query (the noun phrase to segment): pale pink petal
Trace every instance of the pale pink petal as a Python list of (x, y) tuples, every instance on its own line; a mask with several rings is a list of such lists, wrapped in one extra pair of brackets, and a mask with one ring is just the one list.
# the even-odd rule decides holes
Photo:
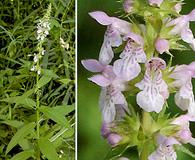
[(188, 26), (189, 26), (189, 17), (185, 15), (183, 16), (182, 16), (178, 18), (173, 20), (169, 23), (168, 22), (168, 26), (172, 26), (175, 25), (173, 29), (172, 29), (170, 33), (173, 35), (179, 34), (180, 35), (182, 30)]
[(96, 75), (90, 78), (88, 78), (89, 80), (95, 83), (100, 86), (105, 87), (111, 84), (110, 80), (105, 77), (106, 76), (100, 75)]
[(169, 41), (165, 39), (158, 38), (155, 43), (155, 47), (157, 51), (161, 54), (165, 53), (163, 52), (168, 52), (169, 50)]
[(161, 4), (164, 0), (149, 0), (149, 4), (153, 6), (157, 5), (159, 8)]
[(129, 22), (122, 20), (118, 18), (113, 17), (113, 20), (112, 27), (119, 31), (121, 35), (127, 35), (131, 30), (131, 24)]
[(189, 44), (193, 51), (195, 51), (195, 39)]
[(106, 123), (112, 123), (110, 122), (114, 121), (116, 114), (116, 110), (115, 105), (112, 99), (112, 97), (106, 88), (103, 88), (100, 95), (100, 101), (99, 101), (101, 109), (103, 120)]
[(102, 45), (99, 56), (99, 60), (102, 64), (106, 65), (110, 63), (112, 60), (114, 56), (114, 53), (112, 49), (112, 46), (106, 42), (105, 41)]
[(116, 60), (114, 63), (113, 69), (114, 73), (123, 79), (127, 81), (129, 81), (133, 79), (138, 76), (141, 71), (141, 69), (138, 63), (134, 60), (133, 59), (131, 55), (126, 57), (125, 57), (122, 59)]
[(119, 47), (122, 43), (122, 39), (120, 33), (112, 27), (108, 27), (108, 28), (104, 36), (104, 41), (101, 48), (99, 57), (99, 61), (104, 64), (109, 64), (112, 60), (114, 56), (114, 51), (113, 53), (112, 47)]
[(145, 63), (147, 60), (146, 54), (143, 49), (143, 48), (140, 47), (135, 49), (135, 54), (136, 54), (135, 58), (138, 63)]
[(194, 39), (194, 38), (193, 34), (190, 28), (186, 27), (184, 28), (183, 28), (181, 32), (181, 36), (182, 40), (188, 43), (192, 43)]
[(194, 9), (188, 14), (190, 21), (195, 21), (195, 9)]
[(120, 159), (116, 159), (119, 160), (131, 160), (129, 158), (123, 157), (118, 158)]
[(81, 62), (84, 67), (89, 71), (94, 72), (102, 72), (105, 66), (103, 65), (98, 61), (94, 59), (88, 59), (86, 60), (82, 60)]
[(136, 41), (134, 42), (141, 46), (145, 45), (144, 44), (144, 41), (142, 37), (139, 35), (132, 32), (130, 32), (123, 38), (127, 40), (129, 38), (133, 40), (134, 41)]
[(158, 147), (157, 150), (152, 153), (148, 158), (148, 160), (176, 160), (177, 158), (176, 152), (175, 151), (173, 147), (174, 144), (180, 144), (175, 138), (171, 137), (167, 137), (160, 135), (158, 135), (157, 139), (158, 143)]
[(103, 25), (109, 25), (113, 23), (113, 18), (108, 16), (105, 12), (100, 11), (96, 11), (94, 12), (90, 12), (89, 15), (93, 18), (99, 23)]
[(166, 99), (167, 99), (169, 94), (168, 87), (164, 80), (162, 78), (162, 74), (160, 70), (163, 69), (165, 69), (166, 64), (162, 59), (158, 58), (152, 58), (146, 65), (146, 71), (143, 80), (135, 85), (137, 87), (141, 90), (137, 95), (136, 100), (138, 105), (143, 109), (148, 112), (150, 112), (154, 111), (158, 113), (162, 110), (164, 104)]
[[(154, 112), (158, 113), (162, 110), (164, 103), (165, 102), (164, 97), (157, 93), (156, 94), (154, 89), (153, 91), (155, 93), (150, 92), (142, 91), (137, 94), (136, 100), (138, 105), (143, 109), (148, 112), (156, 111)], [(151, 88), (150, 90), (152, 90)]]

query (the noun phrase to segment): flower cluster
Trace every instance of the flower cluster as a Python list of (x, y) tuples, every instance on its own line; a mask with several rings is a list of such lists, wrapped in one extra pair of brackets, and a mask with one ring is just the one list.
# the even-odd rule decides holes
[(37, 26), (37, 39), (39, 42), (37, 46), (37, 49), (38, 53), (34, 53), (34, 57), (33, 59), (34, 63), (31, 69), (31, 71), (35, 71), (39, 76), (41, 73), (41, 67), (39, 63), (42, 58), (45, 54), (46, 52), (43, 47), (42, 45), (45, 39), (49, 34), (50, 28), (51, 30), (50, 25), (50, 21), (49, 23), (50, 19), (51, 9), (51, 3), (48, 7), (47, 11), (43, 18), (39, 20), (39, 22)]
[[(99, 60), (91, 59), (83, 60), (82, 63), (87, 70), (97, 74), (88, 79), (101, 87), (100, 100), (100, 106), (103, 119), (102, 132), (102, 136), (108, 140), (112, 147), (120, 147), (121, 144), (131, 144), (131, 146), (138, 146), (138, 153), (141, 158), (147, 156), (149, 160), (166, 160), (164, 159), (176, 160), (177, 156), (175, 150), (175, 145), (181, 146), (183, 144), (189, 143), (195, 146), (195, 140), (192, 136), (189, 126), (190, 122), (195, 122), (195, 104), (192, 84), (191, 80), (195, 77), (195, 61), (188, 65), (181, 65), (171, 66), (172, 55), (170, 50), (181, 50), (186, 48), (181, 44), (181, 40), (187, 43), (195, 52), (195, 39), (190, 28), (190, 22), (195, 20), (195, 9), (186, 15), (179, 15), (183, 4), (181, 0), (176, 0), (172, 2), (167, 0), (148, 0), (147, 3), (136, 0), (124, 0), (123, 7), (126, 15), (131, 17), (132, 14), (137, 14), (145, 20), (145, 24), (137, 24), (138, 21), (131, 23), (115, 17), (111, 17), (101, 11), (95, 11), (88, 14), (99, 23), (107, 27), (104, 37), (103, 43), (99, 55)], [(175, 103), (182, 111), (186, 111), (186, 113), (175, 118), (168, 117), (165, 113), (167, 106), (167, 101), (170, 94), (175, 94)], [(133, 109), (129, 102), (127, 102), (127, 97), (133, 94), (136, 98), (137, 106)], [(114, 52), (114, 48), (124, 46), (122, 51), (117, 58)], [(161, 53), (170, 56), (170, 63), (167, 62), (160, 57)], [(151, 143), (152, 147), (148, 147), (148, 152), (143, 152), (146, 141)], [(140, 133), (144, 138), (139, 138)], [(135, 110), (140, 110), (136, 114)]]

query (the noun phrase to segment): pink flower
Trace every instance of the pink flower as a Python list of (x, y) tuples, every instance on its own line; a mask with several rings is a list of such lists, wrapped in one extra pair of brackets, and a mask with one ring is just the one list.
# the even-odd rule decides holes
[(98, 22), (103, 25), (107, 26), (107, 30), (104, 36), (104, 41), (101, 48), (99, 57), (99, 61), (104, 64), (109, 64), (112, 60), (114, 56), (114, 54), (112, 48), (113, 47), (119, 47), (122, 43), (122, 38), (121, 36), (128, 34), (130, 31), (130, 25), (129, 23), (125, 21), (114, 17), (110, 17), (105, 13), (101, 11), (95, 11), (88, 14)]
[(129, 112), (127, 105), (126, 99), (122, 93), (126, 88), (126, 86), (125, 81), (119, 78), (115, 75), (113, 71), (113, 67), (110, 65), (105, 65), (96, 60), (90, 59), (88, 60), (83, 60), (82, 63), (85, 68), (90, 71), (94, 72), (98, 72), (102, 73), (100, 74), (95, 75), (88, 79), (93, 82), (100, 86), (101, 86), (100, 101), (99, 100), (101, 111), (103, 116), (103, 120), (105, 123), (109, 123), (116, 119), (117, 118), (118, 119), (122, 118), (125, 114), (125, 112)]
[(188, 143), (189, 143), (195, 146), (195, 138), (192, 137), (192, 134), (190, 130), (190, 121), (195, 122), (195, 115), (193, 118), (191, 115), (187, 114), (185, 115), (183, 115), (175, 119), (172, 123), (173, 124), (178, 125), (182, 128), (177, 132), (176, 137), (179, 141), (180, 141), (185, 144)]
[(134, 1), (133, 3), (134, 0), (125, 0), (123, 4), (124, 11), (127, 13), (131, 13), (133, 9), (133, 5)]
[(163, 135), (158, 135), (157, 139), (158, 145), (158, 147), (156, 151), (151, 154), (148, 158), (148, 160), (176, 160), (177, 158), (177, 156), (173, 146), (175, 144), (180, 144), (175, 138), (162, 136)]
[(190, 28), (190, 21), (195, 21), (195, 9), (191, 11), (188, 15), (184, 15), (177, 18), (171, 21), (166, 25), (169, 26), (174, 26), (170, 33), (170, 34), (175, 35), (180, 35), (182, 40), (189, 44), (194, 51), (195, 51), (195, 40), (192, 32)]
[(168, 54), (169, 50), (169, 41), (165, 39), (158, 38), (155, 43), (155, 47), (157, 51), (161, 54), (164, 54), (162, 53), (167, 52)]
[(152, 6), (156, 6), (160, 7), (160, 6), (164, 0), (149, 0), (149, 4)]
[(170, 76), (172, 78), (176, 80), (172, 83), (172, 86), (177, 88), (180, 90), (176, 93), (175, 97), (175, 101), (178, 107), (183, 110), (183, 111), (188, 110), (188, 113), (192, 115), (195, 115), (195, 106), (193, 90), (192, 86), (191, 79), (195, 77), (195, 62), (193, 62), (189, 65), (183, 65), (177, 66), (173, 72)]
[(133, 79), (138, 76), (141, 71), (141, 67), (140, 67), (139, 63), (145, 63), (147, 59), (146, 60), (146, 55), (143, 48), (144, 46), (144, 42), (141, 36), (138, 35), (133, 33), (129, 33), (126, 37), (127, 43), (124, 50), (121, 54), (120, 57), (121, 59), (115, 61), (114, 63), (114, 67), (113, 69), (115, 74), (119, 76), (123, 79), (127, 81), (129, 81)]
[(164, 104), (169, 95), (168, 87), (164, 80), (162, 79), (162, 75), (161, 70), (164, 70), (166, 67), (166, 65), (165, 61), (159, 58), (153, 58), (148, 62), (146, 64), (146, 71), (144, 77), (144, 79), (140, 82), (136, 84), (136, 88), (137, 87), (142, 91), (137, 94), (137, 104), (143, 109), (148, 112), (150, 112), (154, 111), (158, 113), (162, 110)]

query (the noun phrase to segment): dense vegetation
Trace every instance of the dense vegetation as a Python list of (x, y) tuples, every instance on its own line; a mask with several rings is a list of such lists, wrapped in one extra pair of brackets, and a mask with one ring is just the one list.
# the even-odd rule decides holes
[[(74, 159), (74, 132), (75, 120), (74, 109), (75, 95), (74, 76), (75, 68), (75, 57), (74, 53), (75, 41), (74, 0), (5, 0), (0, 2), (0, 92), (0, 159), (24, 160), (27, 159), (47, 159), (51, 160), (58, 159)], [(41, 45), (45, 49), (45, 53), (40, 60), (41, 74), (31, 71), (35, 60), (33, 57), (39, 52), (38, 48), (39, 42), (37, 39), (37, 25), (47, 12), (51, 4), (51, 10), (49, 19), (50, 29), (49, 34)]]

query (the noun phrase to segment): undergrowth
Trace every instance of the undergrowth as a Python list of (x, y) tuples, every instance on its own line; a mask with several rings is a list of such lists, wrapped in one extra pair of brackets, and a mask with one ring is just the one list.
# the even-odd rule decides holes
[[(75, 54), (74, 56), (75, 41), (74, 0), (14, 0), (5, 0), (0, 2), (0, 91), (0, 159), (5, 160), (18, 160), (33, 159), (54, 160), (59, 159), (70, 160), (74, 159), (75, 150), (74, 147), (75, 109), (74, 105), (75, 99)], [(46, 53), (43, 56), (40, 64), (42, 71), (37, 80), (37, 73), (31, 71), (33, 64), (33, 55), (37, 53), (37, 24), (44, 15), (47, 9), (51, 3), (50, 31), (45, 42), (43, 44)]]

